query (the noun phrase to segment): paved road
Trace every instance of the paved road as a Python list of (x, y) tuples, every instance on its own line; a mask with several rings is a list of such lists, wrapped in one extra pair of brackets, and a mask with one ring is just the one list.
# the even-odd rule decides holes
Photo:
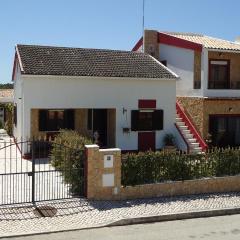
[(94, 239), (99, 240), (111, 239), (118, 240), (133, 240), (137, 239), (158, 240), (189, 240), (201, 239), (208, 240), (220, 240), (224, 239), (231, 240), (240, 239), (240, 215), (233, 215), (231, 216), (215, 217), (209, 218), (195, 219), (148, 224), (124, 226), (120, 227), (103, 228), (87, 230), (73, 231), (72, 232), (56, 233), (24, 237), (12, 238), (10, 239), (21, 240), (43, 240), (47, 239), (56, 240), (75, 240), (79, 239), (90, 240)]

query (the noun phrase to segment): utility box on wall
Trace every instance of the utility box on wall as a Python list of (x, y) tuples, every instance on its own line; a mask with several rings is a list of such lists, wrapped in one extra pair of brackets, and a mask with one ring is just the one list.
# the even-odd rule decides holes
[[(111, 174), (107, 173), (109, 174), (103, 174), (102, 179), (103, 188), (104, 187), (113, 187), (114, 185), (114, 173), (109, 173)], [(104, 168), (113, 168), (113, 166), (114, 156), (112, 155), (104, 155), (103, 159), (104, 161)]]
[(113, 163), (114, 159), (113, 155), (104, 155), (104, 168), (113, 168)]

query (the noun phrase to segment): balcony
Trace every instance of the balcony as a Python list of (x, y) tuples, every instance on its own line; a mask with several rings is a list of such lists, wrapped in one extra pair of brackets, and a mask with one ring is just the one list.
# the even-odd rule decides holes
[(208, 89), (213, 89), (218, 90), (218, 89), (222, 90), (226, 89), (227, 91), (227, 89), (240, 90), (240, 81), (231, 81), (233, 82), (225, 81), (213, 81), (209, 80), (208, 85)]

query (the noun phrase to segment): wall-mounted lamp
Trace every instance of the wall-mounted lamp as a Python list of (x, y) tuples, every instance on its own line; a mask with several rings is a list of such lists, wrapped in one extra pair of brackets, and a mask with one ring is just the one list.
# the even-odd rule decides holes
[(123, 133), (130, 133), (130, 128), (128, 127), (123, 127)]
[(230, 111), (228, 112), (230, 112), (234, 111), (233, 110), (232, 106), (231, 108), (230, 106), (228, 110)]
[(124, 115), (127, 111), (127, 109), (123, 107), (123, 113)]
[(221, 57), (223, 53), (221, 52), (217, 55), (219, 55), (219, 57)]

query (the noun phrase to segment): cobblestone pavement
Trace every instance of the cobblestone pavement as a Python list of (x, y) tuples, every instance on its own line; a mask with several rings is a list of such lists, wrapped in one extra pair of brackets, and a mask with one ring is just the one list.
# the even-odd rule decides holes
[(123, 201), (88, 201), (84, 199), (75, 199), (50, 202), (42, 202), (36, 206), (39, 208), (48, 205), (48, 215), (55, 215), (51, 217), (42, 217), (34, 207), (30, 205), (0, 207), (0, 237), (15, 235), (49, 232), (103, 226), (125, 218), (129, 218), (160, 215), (184, 212), (190, 212), (204, 210), (209, 210), (240, 207), (240, 193), (226, 193), (224, 194), (214, 194), (196, 195), (185, 197), (163, 198), (142, 199)]

